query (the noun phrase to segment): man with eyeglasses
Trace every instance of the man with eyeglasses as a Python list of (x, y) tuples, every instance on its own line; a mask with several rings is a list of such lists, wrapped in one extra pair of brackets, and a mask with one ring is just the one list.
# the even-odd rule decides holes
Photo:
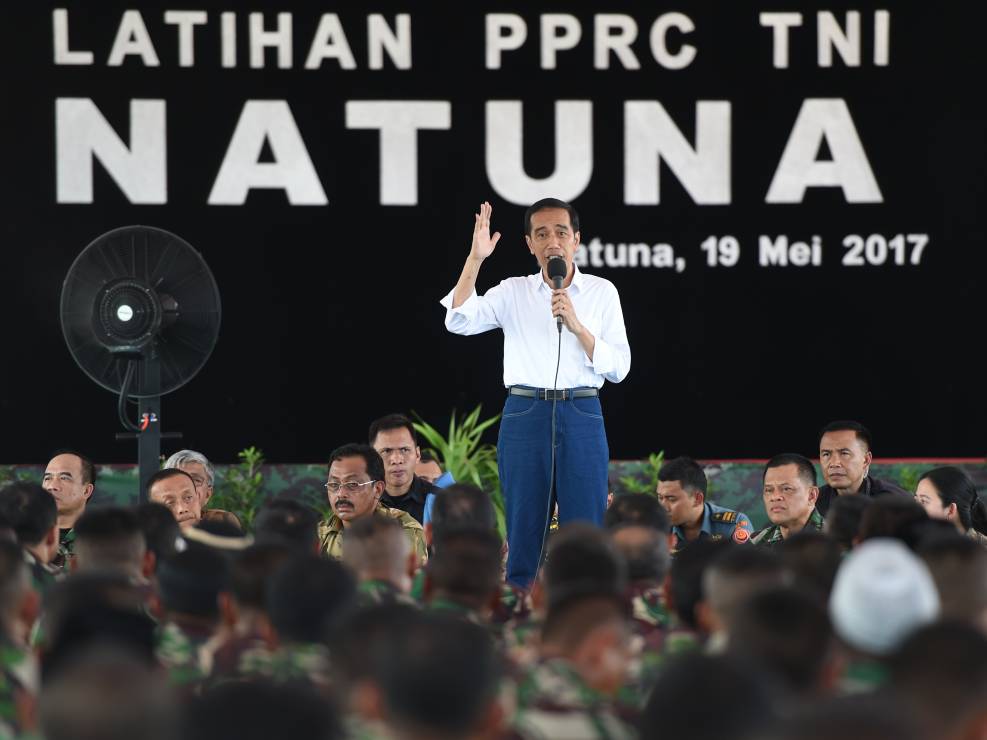
[(221, 509), (206, 506), (214, 493), (215, 469), (212, 463), (202, 453), (191, 450), (180, 450), (169, 457), (163, 466), (166, 470), (172, 468), (181, 470), (189, 475), (193, 481), (200, 499), (201, 517), (203, 521), (222, 522), (242, 530), (242, 524), (234, 513)]
[(75, 522), (83, 515), (87, 503), (92, 496), (95, 488), (95, 466), (89, 458), (75, 451), (63, 450), (55, 453), (46, 466), (41, 486), (52, 495), (55, 500), (58, 512), (59, 542), (58, 554), (52, 564), (56, 567), (67, 571), (73, 554), (75, 537), (74, 528)]
[(423, 525), (427, 496), (435, 491), (433, 484), (414, 473), (421, 458), (421, 454), (416, 432), (410, 418), (400, 414), (391, 414), (378, 419), (371, 423), (368, 435), (369, 444), (378, 452), (384, 462), (384, 490), (380, 502), (391, 508), (399, 509), (409, 514)]
[(326, 487), (328, 499), (333, 512), (329, 519), (319, 524), (319, 536), (322, 552), (335, 559), (342, 559), (345, 529), (354, 522), (375, 514), (394, 518), (401, 524), (417, 557), (420, 564), (424, 564), (427, 558), (423, 526), (409, 514), (402, 510), (389, 507), (381, 503), (385, 482), (385, 470), (382, 458), (372, 446), (358, 444), (347, 444), (333, 451), (330, 457)]

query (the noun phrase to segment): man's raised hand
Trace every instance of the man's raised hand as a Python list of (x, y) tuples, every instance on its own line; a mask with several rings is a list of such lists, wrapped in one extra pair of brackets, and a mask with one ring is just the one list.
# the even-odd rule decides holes
[(491, 237), (490, 230), (490, 219), (492, 208), (488, 201), (481, 204), (479, 213), (475, 214), (475, 223), (471, 247), (471, 257), (482, 260), (490, 256), (494, 250), (501, 236), (500, 232), (495, 232)]

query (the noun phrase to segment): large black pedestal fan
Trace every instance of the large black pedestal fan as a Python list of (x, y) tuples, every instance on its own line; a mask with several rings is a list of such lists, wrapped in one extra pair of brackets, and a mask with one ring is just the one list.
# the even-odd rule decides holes
[[(183, 386), (202, 368), (217, 343), (221, 315), (220, 296), (214, 279), (202, 256), (182, 238), (161, 229), (144, 226), (127, 226), (103, 234), (87, 246), (71, 266), (62, 288), (60, 312), (63, 334), (74, 360), (93, 381), (118, 396), (118, 416), (127, 433), (117, 437), (137, 437), (142, 496), (148, 479), (159, 469), (161, 435), (160, 397)], [(136, 415), (128, 407), (133, 401), (137, 403)]]

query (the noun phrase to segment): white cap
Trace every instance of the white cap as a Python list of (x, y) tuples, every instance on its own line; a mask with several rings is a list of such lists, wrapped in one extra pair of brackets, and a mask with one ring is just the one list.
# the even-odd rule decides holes
[(836, 634), (851, 647), (870, 654), (885, 655), (893, 652), (910, 633), (937, 618), (940, 610), (940, 601), (936, 586), (925, 564), (897, 539), (876, 538), (864, 542), (849, 553), (837, 573), (829, 603), (829, 612)]

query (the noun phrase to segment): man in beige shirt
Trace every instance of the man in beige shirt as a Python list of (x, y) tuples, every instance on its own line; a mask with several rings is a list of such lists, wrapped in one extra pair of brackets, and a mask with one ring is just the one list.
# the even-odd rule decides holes
[(423, 526), (405, 512), (387, 507), (380, 503), (384, 488), (384, 465), (381, 457), (372, 446), (357, 444), (347, 444), (333, 451), (330, 458), (326, 488), (333, 514), (319, 525), (319, 535), (322, 551), (334, 559), (342, 558), (342, 542), (346, 527), (358, 520), (375, 514), (394, 518), (401, 524), (420, 563), (424, 564), (427, 558)]

